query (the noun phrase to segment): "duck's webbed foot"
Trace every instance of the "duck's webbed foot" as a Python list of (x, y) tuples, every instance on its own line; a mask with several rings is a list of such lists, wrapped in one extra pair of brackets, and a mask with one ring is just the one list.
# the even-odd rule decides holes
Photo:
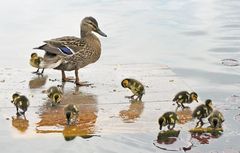
[(84, 82), (76, 82), (74, 83), (78, 86), (84, 86), (88, 87), (94, 84), (89, 83), (86, 81)]

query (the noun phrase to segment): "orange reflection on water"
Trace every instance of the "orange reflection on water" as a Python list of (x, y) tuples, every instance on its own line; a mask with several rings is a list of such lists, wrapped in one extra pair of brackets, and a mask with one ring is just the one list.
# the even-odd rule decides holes
[(132, 122), (137, 118), (139, 118), (143, 111), (144, 107), (144, 103), (141, 101), (139, 101), (133, 100), (129, 106), (130, 107), (126, 110), (122, 110), (119, 112), (119, 116), (123, 119), (124, 122)]
[(179, 119), (178, 123), (180, 124), (184, 124), (187, 123), (187, 122), (192, 120), (192, 112), (190, 108), (185, 108), (180, 110), (176, 109), (176, 114), (177, 114)]
[[(65, 94), (64, 95), (63, 100), (59, 106), (53, 107), (45, 105), (41, 108), (41, 112), (39, 116), (40, 120), (37, 124), (37, 133), (62, 133), (65, 139), (67, 140), (71, 140), (75, 138), (77, 136), (84, 137), (84, 138), (95, 133), (95, 125), (97, 118), (98, 109), (97, 106), (97, 102), (95, 96), (87, 94), (82, 94), (80, 93), (78, 94), (70, 92)], [(79, 111), (79, 115), (75, 124), (76, 125), (66, 125), (66, 118), (64, 112), (64, 108), (67, 104), (71, 104), (69, 103), (74, 104), (78, 107)]]
[(18, 130), (23, 133), (28, 129), (29, 125), (29, 121), (27, 119), (20, 116), (18, 116), (14, 117), (16, 116), (12, 117), (12, 126), (16, 128)]

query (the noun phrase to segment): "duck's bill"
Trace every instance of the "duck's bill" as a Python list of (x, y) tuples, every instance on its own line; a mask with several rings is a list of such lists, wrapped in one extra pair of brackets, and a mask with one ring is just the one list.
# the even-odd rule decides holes
[(102, 36), (107, 37), (107, 35), (98, 28), (96, 31), (96, 32)]
[(197, 102), (198, 102), (197, 98), (196, 101)]

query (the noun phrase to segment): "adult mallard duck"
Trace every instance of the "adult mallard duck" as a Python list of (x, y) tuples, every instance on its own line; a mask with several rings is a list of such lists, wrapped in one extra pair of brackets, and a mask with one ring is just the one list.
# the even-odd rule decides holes
[(61, 70), (62, 74), (62, 82), (69, 81), (68, 77), (67, 79), (64, 71), (75, 71), (75, 81), (76, 85), (87, 85), (80, 82), (78, 72), (79, 69), (97, 61), (100, 57), (101, 53), (101, 45), (100, 41), (93, 32), (100, 34), (102, 36), (107, 37), (107, 35), (100, 30), (97, 22), (95, 18), (91, 17), (85, 17), (81, 23), (81, 38), (76, 37), (72, 36), (66, 36), (58, 38), (45, 41), (44, 40), (45, 44), (34, 49), (40, 49), (45, 51), (44, 60), (40, 65), (43, 67), (53, 68), (59, 70)]
[(195, 100), (197, 103), (198, 101), (198, 96), (196, 92), (192, 92), (190, 93), (186, 91), (182, 91), (178, 93), (177, 93), (174, 98), (173, 101), (175, 101), (177, 103), (178, 107), (182, 106), (182, 108), (184, 108), (186, 107), (182, 104), (187, 103), (191, 103)]

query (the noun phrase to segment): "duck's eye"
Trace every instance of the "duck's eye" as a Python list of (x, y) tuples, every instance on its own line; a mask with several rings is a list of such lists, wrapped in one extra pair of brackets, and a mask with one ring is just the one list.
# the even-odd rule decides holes
[(97, 29), (96, 25), (95, 24), (91, 22), (87, 22), (93, 29)]

